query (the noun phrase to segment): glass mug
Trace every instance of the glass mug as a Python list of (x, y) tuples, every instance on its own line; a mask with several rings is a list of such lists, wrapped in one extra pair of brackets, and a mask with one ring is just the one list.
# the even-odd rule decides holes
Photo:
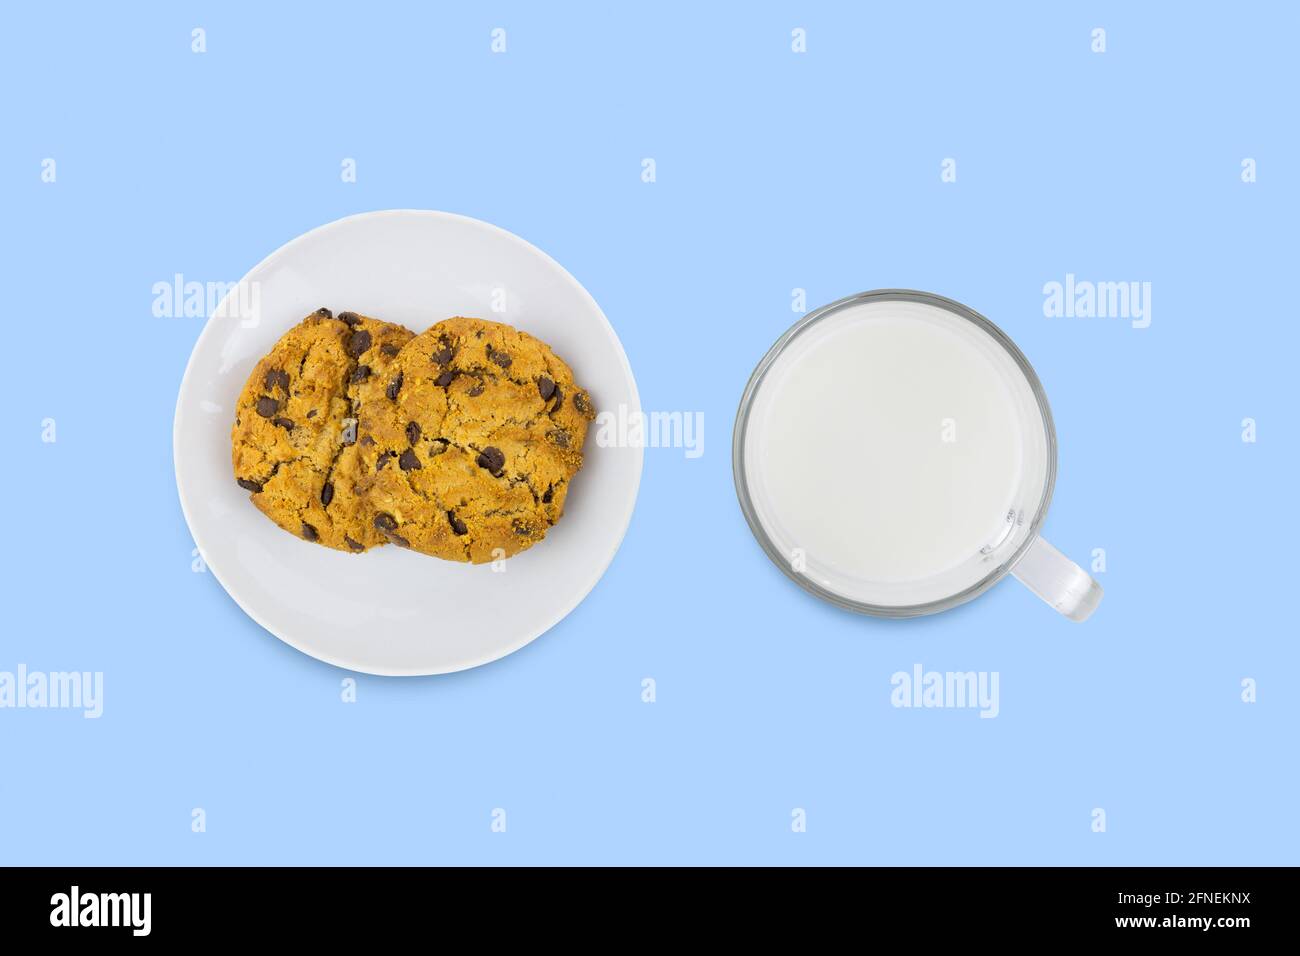
[(987, 319), (955, 301), (915, 290), (879, 290), (845, 298), (809, 313), (784, 334), (760, 361), (743, 394), (733, 436), (733, 470), (739, 503), (753, 534), (770, 558), (801, 587), (839, 606), (876, 616), (902, 618), (939, 612), (973, 599), (1010, 573), (1070, 620), (1084, 621), (1100, 603), (1103, 590), (1089, 575), (1039, 536), (1052, 495), (1057, 463), (1056, 438), (1050, 409), (1037, 375), (1014, 343)]

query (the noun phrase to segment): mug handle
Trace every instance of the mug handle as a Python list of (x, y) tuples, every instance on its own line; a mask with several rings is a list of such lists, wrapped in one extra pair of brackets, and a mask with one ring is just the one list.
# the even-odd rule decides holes
[(1035, 594), (1071, 620), (1081, 622), (1087, 619), (1098, 606), (1103, 596), (1103, 588), (1083, 570), (1040, 536), (1036, 538), (1010, 572)]

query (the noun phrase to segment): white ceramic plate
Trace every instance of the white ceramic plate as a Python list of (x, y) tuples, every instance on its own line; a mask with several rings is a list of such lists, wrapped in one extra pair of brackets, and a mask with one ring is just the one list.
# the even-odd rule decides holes
[(254, 364), (286, 330), (319, 306), (361, 312), (420, 331), (441, 319), (461, 314), (507, 322), (551, 344), (602, 410), (640, 411), (635, 382), (621, 343), (595, 301), (560, 265), (525, 240), (484, 222), (438, 211), (392, 210), (349, 217), (313, 230), (277, 250), (252, 270), (215, 310), (197, 341), (180, 387), (174, 426), (174, 461), (181, 505), (199, 551), (226, 591), (259, 624), (290, 645), (319, 659), (353, 670), (384, 675), (423, 675), (461, 670), (495, 660), (525, 645), (564, 618), (594, 587), (617, 551), (631, 518), (642, 468), (642, 449), (598, 446), (595, 425), (587, 438), (585, 466), (573, 481), (563, 519), (535, 547), (502, 563), (502, 570), (454, 563), (389, 546), (355, 556), (308, 544), (279, 529), (260, 513), (234, 481), (229, 450), (234, 403)]

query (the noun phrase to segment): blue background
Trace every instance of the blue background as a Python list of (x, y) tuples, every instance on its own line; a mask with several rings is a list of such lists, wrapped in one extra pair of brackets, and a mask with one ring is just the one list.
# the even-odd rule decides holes
[[(956, 5), (655, 5), (607, 11), (499, 5), (481, 10), (160, 3), (129, 9), (20, 4), (0, 35), (6, 140), (0, 158), (6, 272), (5, 603), (0, 669), (104, 671), (106, 712), (0, 710), (0, 863), (1298, 863), (1295, 583), (1297, 126), (1294, 8), (1026, 5), (991, 14)], [(555, 630), (508, 659), (471, 672), (431, 679), (359, 678), (356, 704), (340, 703), (342, 672), (293, 651), (247, 619), (210, 574), (195, 573), (170, 461), (176, 389), (203, 319), (152, 315), (155, 281), (233, 281), (286, 240), (347, 213), (392, 207), (441, 208), (492, 221), (540, 245), (588, 287), (622, 337), (647, 409), (705, 413), (705, 456), (649, 448), (637, 511), (619, 556), (589, 598)], [(806, 288), (809, 307), (885, 285), (926, 289), (960, 299), (1003, 326), (1033, 362), (1050, 395), (1060, 438), (1060, 472), (1046, 536), (1077, 561), (1104, 547), (1106, 602), (1088, 625), (1071, 625), (1010, 580), (953, 613), (891, 624), (820, 605), (782, 577), (755, 545), (734, 502), (728, 451), (735, 406), (751, 368), (795, 316), (790, 290)], [(999, 671), (1002, 714), (891, 708), (889, 676), (912, 668)], [(1089, 280), (1152, 282), (1152, 322), (1044, 318), (1042, 285), (1070, 273)], [(508, 53), (490, 53), (492, 28), (507, 29)], [(1242, 678), (1258, 680), (1258, 703), (1240, 701)], [(207, 29), (207, 53), (191, 53), (191, 28)], [(791, 53), (792, 28), (807, 29), (808, 53)], [(1258, 183), (1241, 182), (1242, 158), (1258, 160)], [(1241, 442), (1242, 418), (1258, 420), (1258, 443)], [(340, 182), (342, 158), (357, 159), (358, 182)], [(508, 832), (489, 831), (494, 807), (508, 810)], [(657, 680), (657, 703), (641, 703), (641, 678)], [(43, 418), (57, 419), (57, 444), (40, 442)], [(39, 181), (43, 158), (57, 159), (57, 183)], [(939, 181), (943, 158), (957, 159), (957, 183)], [(657, 183), (641, 182), (641, 158), (657, 160)], [(791, 832), (792, 808), (807, 809), (807, 833)], [(1107, 53), (1089, 50), (1095, 26), (1107, 29)], [(207, 811), (207, 833), (190, 832), (193, 807)], [(1092, 808), (1106, 809), (1107, 833), (1091, 832)]]

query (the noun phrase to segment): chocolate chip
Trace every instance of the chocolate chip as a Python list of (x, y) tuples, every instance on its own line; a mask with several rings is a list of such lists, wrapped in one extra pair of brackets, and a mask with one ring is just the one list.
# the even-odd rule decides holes
[(395, 457), (395, 452), (388, 451), (380, 454), (377, 459), (376, 464), (376, 470), (382, 470), (391, 459)]
[(279, 402), (276, 400), (267, 396), (260, 396), (256, 403), (255, 410), (262, 418), (270, 418), (275, 415), (279, 408)]
[(237, 483), (240, 487), (253, 493), (260, 493), (263, 489), (263, 483), (250, 479), (237, 478)]
[(302, 536), (309, 541), (317, 541), (319, 537), (317, 530), (311, 525), (304, 522), (302, 525)]
[(390, 514), (381, 512), (376, 515), (374, 519), (374, 523), (375, 527), (382, 531), (386, 532), (395, 530), (397, 527), (397, 520)]
[(360, 321), (360, 317), (356, 313), (349, 311), (338, 313), (338, 319), (350, 326), (354, 326)]
[(537, 381), (537, 385), (540, 396), (544, 401), (550, 399), (554, 393), (556, 386), (552, 380), (545, 376), (540, 376)]
[(564, 394), (561, 388), (557, 384), (554, 393), (554, 402), (550, 410), (553, 411), (557, 410), (562, 406), (564, 398)]
[(386, 389), (386, 395), (389, 400), (396, 400), (403, 383), (403, 373), (399, 372), (397, 376), (391, 380)]
[(550, 504), (553, 500), (554, 490), (554, 486), (548, 486), (547, 490), (542, 494), (541, 502)]
[(419, 439), (421, 435), (421, 429), (419, 424), (414, 421), (410, 421), (406, 427), (406, 435), (409, 444), (414, 445)]
[(353, 332), (348, 341), (346, 349), (348, 355), (353, 358), (357, 358), (364, 354), (371, 347), (372, 339), (370, 332), (364, 329), (360, 329)]
[(316, 310), (315, 314), (327, 318), (332, 318), (333, 314), (331, 310), (325, 307), (321, 307)]
[(388, 539), (393, 543), (404, 548), (409, 548), (410, 544), (409, 540), (397, 534), (389, 532), (387, 535)]
[(381, 353), (389, 357), (394, 357), (398, 354), (400, 350), (396, 344), (386, 343), (380, 346)]
[(369, 435), (365, 435), (360, 440), (359, 444), (364, 447), (369, 447), (375, 444), (374, 438)]
[(402, 452), (399, 458), (399, 467), (404, 471), (408, 471), (414, 469), (418, 470), (422, 468), (417, 455), (414, 449), (408, 448)]
[(466, 394), (470, 397), (476, 397), (484, 393), (485, 387), (481, 381), (470, 388)]
[(447, 515), (454, 534), (461, 536), (467, 534), (468, 529), (464, 522), (455, 515), (454, 511), (448, 511)]
[(334, 494), (334, 483), (326, 481), (323, 486), (320, 497), (322, 505), (327, 507), (332, 501)]
[(274, 389), (277, 386), (287, 390), (289, 386), (289, 377), (287, 372), (277, 369), (273, 369), (266, 372), (264, 379), (264, 387), (268, 390)]
[(515, 524), (513, 527), (514, 533), (521, 536), (526, 536), (531, 534), (531, 530), (527, 525), (521, 524)]
[(291, 431), (295, 425), (292, 420), (282, 417), (278, 417), (272, 420), (272, 425), (283, 428), (287, 431)]
[(454, 350), (448, 346), (444, 347), (433, 353), (431, 357), (433, 361), (439, 365), (446, 365), (450, 363), (454, 356)]
[(589, 396), (584, 392), (576, 392), (573, 397), (573, 402), (576, 409), (584, 415), (590, 414), (593, 410), (590, 401)]
[(489, 344), (487, 353), (490, 360), (503, 368), (508, 368), (512, 363), (512, 358), (508, 353), (494, 349)]
[(308, 412), (306, 418), (310, 419), (315, 417), (317, 413), (317, 409), (313, 409)]
[(445, 452), (449, 446), (449, 442), (445, 439), (439, 438), (432, 441), (428, 457), (432, 458)]
[(365, 381), (371, 374), (371, 368), (367, 365), (358, 365), (351, 377), (351, 382), (354, 384)]
[(436, 380), (435, 378), (435, 385), (445, 388), (450, 385), (454, 378), (455, 373), (450, 370), (447, 370), (440, 374)]
[(482, 450), (476, 459), (476, 463), (487, 470), (495, 476), (500, 476), (505, 463), (505, 456), (500, 450), (492, 446), (488, 446)]
[(354, 540), (350, 537), (345, 535), (344, 540), (349, 548), (354, 551), (364, 551), (366, 546)]

